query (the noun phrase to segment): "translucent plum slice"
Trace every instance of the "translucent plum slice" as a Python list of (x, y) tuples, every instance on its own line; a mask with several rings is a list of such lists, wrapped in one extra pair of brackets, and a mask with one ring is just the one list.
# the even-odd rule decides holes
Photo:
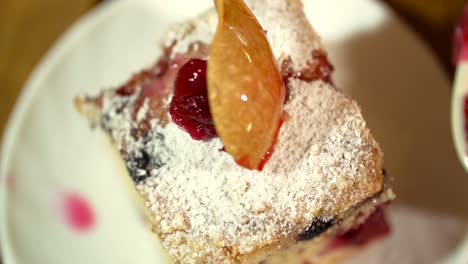
[(285, 91), (284, 84), (264, 30), (251, 12), (242, 0), (214, 0), (218, 13), (218, 27), (211, 48), (208, 64), (208, 93), (210, 107), (216, 130), (222, 141), (227, 152), (242, 166), (249, 169), (261, 170), (271, 154), (282, 120), (282, 109)]

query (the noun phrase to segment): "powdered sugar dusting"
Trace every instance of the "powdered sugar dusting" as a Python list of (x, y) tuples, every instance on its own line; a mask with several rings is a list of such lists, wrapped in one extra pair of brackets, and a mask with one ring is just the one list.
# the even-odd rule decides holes
[[(303, 7), (301, 1), (269, 0), (245, 0), (246, 3), (257, 18), (263, 29), (267, 31), (267, 35), (274, 54), (278, 61), (278, 65), (282, 64), (284, 60), (290, 58), (292, 62), (293, 70), (299, 71), (308, 65), (312, 60), (308, 55), (314, 50), (323, 50), (320, 38), (315, 32), (309, 23), (303, 12)], [(216, 29), (217, 21), (217, 15), (215, 10), (211, 9), (200, 15), (197, 19), (177, 25), (173, 26), (166, 36), (166, 46), (170, 45), (174, 39), (178, 40), (174, 48), (174, 52), (182, 53), (188, 50), (189, 45), (195, 42), (200, 41), (204, 43), (211, 43), (213, 37)]]
[[(252, 171), (239, 167), (227, 153), (218, 151), (223, 146), (219, 139), (204, 142), (192, 140), (189, 135), (172, 123), (162, 128), (154, 122), (148, 139), (135, 140), (129, 136), (130, 130), (134, 125), (130, 115), (123, 110), (117, 115), (112, 106), (118, 107), (121, 99), (114, 97), (105, 97), (105, 101), (109, 101), (107, 112), (112, 114), (105, 126), (112, 131), (113, 140), (123, 140), (125, 151), (139, 152), (144, 151), (154, 158), (164, 157), (165, 165), (150, 172), (150, 177), (137, 185), (137, 189), (144, 196), (156, 229), (171, 254), (186, 264), (202, 259), (208, 263), (223, 263), (229, 259), (250, 253), (264, 246), (274, 244), (284, 237), (294, 237), (303, 231), (315, 219), (332, 217), (339, 214), (378, 192), (382, 187), (382, 178), (380, 174), (380, 161), (373, 156), (379, 149), (371, 137), (356, 103), (335, 90), (332, 86), (319, 81), (310, 83), (295, 79), (289, 79), (290, 99), (284, 108), (292, 118), (281, 129), (275, 153), (262, 172)], [(164, 135), (164, 140), (158, 140), (156, 135)], [(193, 247), (204, 245), (194, 251)]]
[(141, 149), (142, 145), (137, 143), (131, 135), (130, 131), (138, 126), (132, 119), (132, 108), (127, 106), (134, 105), (138, 97), (138, 93), (128, 96), (123, 97), (114, 95), (113, 91), (109, 90), (103, 92), (103, 101), (102, 112), (104, 113), (101, 121), (104, 127), (110, 134), (118, 149), (125, 149), (128, 151), (136, 151)]
[[(222, 252), (227, 248), (242, 256), (266, 245), (273, 244), (283, 237), (295, 236), (301, 232), (317, 217), (331, 218), (381, 190), (380, 161), (375, 161), (373, 155), (377, 147), (372, 140), (356, 104), (329, 86), (321, 82), (308, 83), (294, 79), (290, 82), (291, 98), (285, 108), (292, 116), (290, 121), (285, 123), (281, 131), (275, 153), (262, 172), (252, 171), (239, 167), (227, 153), (218, 151), (223, 145), (218, 139), (202, 142), (192, 140), (189, 135), (170, 122), (165, 128), (154, 127), (155, 132), (165, 134), (165, 143), (173, 153), (168, 164), (160, 169), (157, 177), (150, 177), (136, 187), (146, 197), (147, 205), (151, 210), (157, 230), (171, 254), (182, 260), (193, 260), (206, 255), (223, 256)], [(190, 250), (195, 245), (205, 245), (201, 251)], [(221, 259), (212, 258), (213, 262), (220, 263)]]
[(281, 65), (283, 61), (289, 57), (292, 61), (293, 69), (298, 71), (304, 68), (312, 60), (309, 56), (313, 50), (323, 50), (323, 46), (319, 37), (312, 28), (303, 11), (303, 6), (301, 1), (269, 0), (247, 0), (246, 3), (255, 15), (264, 29), (267, 33), (273, 52), (278, 60), (278, 64)]
[[(131, 132), (137, 125), (133, 120), (128, 105), (134, 104), (135, 97), (121, 97), (111, 93), (104, 93), (102, 126), (108, 131), (126, 160), (130, 172), (141, 173), (145, 180), (137, 182), (137, 190), (144, 196), (154, 224), (154, 231), (159, 235), (170, 254), (182, 263), (226, 263), (239, 262), (256, 250), (293, 240), (317, 219), (326, 221), (354, 207), (382, 190), (383, 180), (381, 173), (381, 154), (378, 146), (371, 135), (356, 103), (335, 89), (332, 85), (319, 81), (310, 82), (288, 78), (289, 99), (284, 108), (290, 117), (281, 128), (274, 154), (262, 172), (246, 170), (236, 164), (227, 153), (218, 150), (224, 147), (218, 138), (207, 142), (195, 141), (172, 122), (161, 128), (153, 119), (150, 132), (142, 137), (134, 137)], [(303, 14), (300, 1), (260, 0), (247, 2), (265, 29), (279, 63), (290, 56), (294, 70), (301, 70), (312, 58), (308, 56), (313, 50), (321, 49), (320, 39), (312, 30)], [(214, 11), (209, 11), (199, 19), (178, 26), (167, 35), (168, 43), (177, 38), (172, 54), (185, 53), (192, 42), (210, 42), (217, 22)], [(127, 157), (139, 158), (145, 155), (149, 158), (148, 165), (141, 169), (135, 160)], [(136, 116), (145, 116), (143, 112)]]

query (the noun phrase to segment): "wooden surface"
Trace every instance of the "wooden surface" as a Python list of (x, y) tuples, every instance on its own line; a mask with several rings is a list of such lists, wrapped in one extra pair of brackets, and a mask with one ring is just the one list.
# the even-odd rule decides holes
[(57, 38), (61, 34), (66, 30), (69, 25), (81, 15), (98, 2), (98, 0), (73, 0), (69, 1), (63, 0), (0, 0), (0, 89), (1, 93), (0, 98), (0, 133), (2, 132), (11, 109), (25, 81), (35, 65)]
[(453, 30), (461, 15), (466, 0), (386, 0), (385, 2), (390, 5), (399, 16), (408, 23), (417, 34), (431, 46), (435, 53), (443, 64), (448, 74), (453, 75), (454, 69), (451, 62), (452, 46), (452, 38)]
[[(59, 35), (64, 32), (71, 23), (93, 6), (100, 0), (74, 0), (70, 1), (58, 0), (0, 0), (0, 86), (1, 90), (0, 101), (0, 133), (2, 132), (11, 109), (26, 79), (36, 64)], [(429, 43), (445, 66), (448, 74), (452, 72), (450, 65), (451, 43), (451, 36), (453, 27), (459, 16), (464, 2), (463, 0), (386, 0), (397, 12), (401, 16)]]

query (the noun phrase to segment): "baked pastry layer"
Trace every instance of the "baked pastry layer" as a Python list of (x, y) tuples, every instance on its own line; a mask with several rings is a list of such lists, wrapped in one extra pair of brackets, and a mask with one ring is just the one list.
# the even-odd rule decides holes
[[(206, 142), (195, 141), (172, 122), (165, 108), (172, 98), (171, 86), (160, 90), (159, 108), (154, 108), (150, 97), (142, 101), (141, 92), (149, 84), (168, 81), (159, 75), (149, 75), (129, 84), (135, 86), (135, 93), (122, 95), (110, 90), (103, 92), (98, 100), (89, 98), (79, 102), (79, 109), (108, 133), (123, 156), (138, 191), (145, 199), (153, 226), (171, 256), (179, 263), (255, 263), (270, 261), (290, 249), (306, 244), (321, 243), (320, 235), (329, 231), (328, 236), (343, 230), (343, 223), (352, 218), (352, 212), (361, 212), (362, 206), (378, 196), (380, 203), (392, 199), (393, 195), (384, 182), (382, 171), (382, 152), (367, 127), (358, 104), (326, 81), (301, 78), (301, 73), (318, 63), (314, 54), (325, 54), (320, 39), (309, 24), (302, 10), (302, 3), (297, 0), (252, 0), (247, 3), (266, 31), (279, 65), (288, 65), (288, 73), (281, 67), (287, 84), (288, 96), (284, 108), (287, 119), (281, 128), (274, 154), (262, 172), (248, 170), (238, 166), (227, 153), (220, 151), (224, 144), (216, 138)], [(180, 24), (171, 29), (164, 41), (164, 46), (171, 47), (166, 55), (176, 70), (181, 58), (205, 57), (218, 20), (213, 9), (194, 20)], [(142, 131), (141, 126), (147, 116), (153, 117), (144, 125), (150, 127)]]

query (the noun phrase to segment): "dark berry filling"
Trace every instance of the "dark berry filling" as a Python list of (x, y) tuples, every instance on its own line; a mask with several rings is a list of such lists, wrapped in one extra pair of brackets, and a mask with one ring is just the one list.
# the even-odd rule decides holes
[(338, 248), (351, 245), (361, 246), (365, 245), (374, 240), (385, 236), (390, 233), (390, 227), (386, 221), (385, 212), (385, 204), (377, 207), (375, 211), (369, 216), (365, 222), (352, 228), (344, 233), (339, 235), (335, 237), (323, 253), (325, 253)]
[(298, 241), (309, 240), (313, 238), (318, 236), (333, 226), (334, 222), (335, 222), (334, 219), (331, 219), (326, 221), (322, 220), (315, 220), (303, 233), (299, 234), (298, 239)]
[(176, 77), (174, 85), (174, 95), (169, 107), (169, 112), (174, 123), (185, 131), (189, 133), (192, 138), (196, 140), (207, 140), (217, 136), (210, 111), (208, 101), (206, 78), (206, 74), (207, 64), (206, 60), (198, 59), (191, 59), (181, 67)]
[[(145, 180), (151, 176), (157, 176), (160, 170), (159, 169), (166, 165), (168, 161), (173, 154), (167, 146), (165, 142), (165, 138), (163, 134), (159, 133), (151, 133), (151, 135), (147, 135), (142, 142), (143, 146), (142, 150), (138, 152), (128, 153), (123, 150), (122, 154), (126, 162), (127, 167), (131, 177), (133, 181), (137, 184)], [(154, 145), (158, 146), (157, 152), (154, 151)]]

